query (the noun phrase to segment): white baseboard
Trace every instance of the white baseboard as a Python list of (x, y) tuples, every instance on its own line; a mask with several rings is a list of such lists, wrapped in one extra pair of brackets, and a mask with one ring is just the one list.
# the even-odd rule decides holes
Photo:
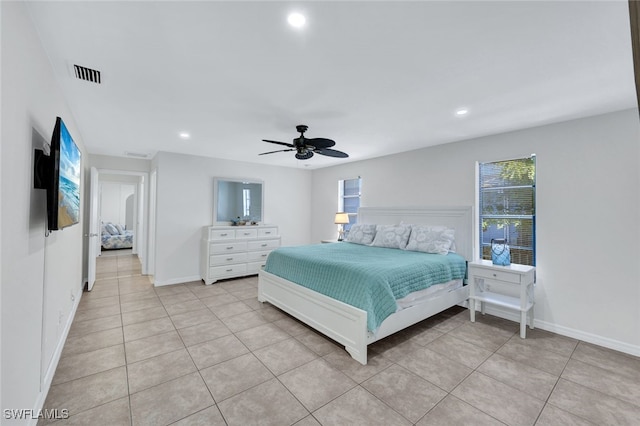
[(198, 274), (197, 276), (193, 276), (178, 278), (167, 280), (159, 280), (155, 279), (153, 283), (155, 287), (162, 286), (171, 285), (197, 281), (201, 281), (201, 278)]
[[(584, 331), (562, 326), (537, 319), (534, 319), (534, 327), (547, 331), (586, 342), (636, 356), (640, 356), (640, 346), (630, 344), (590, 333)], [(491, 306), (487, 304), (485, 307), (485, 312), (492, 315), (519, 323), (520, 319), (519, 313), (511, 310), (502, 309), (495, 306)]]
[[(83, 281), (83, 286), (80, 290), (79, 295), (75, 297), (74, 303), (71, 311), (66, 323), (60, 339), (57, 344), (47, 371), (45, 372), (43, 380), (42, 387), (35, 404), (34, 411), (36, 413), (43, 409), (45, 401), (52, 383), (64, 346), (82, 296), (85, 281)], [(36, 426), (38, 422), (37, 417), (29, 422), (29, 426)]]

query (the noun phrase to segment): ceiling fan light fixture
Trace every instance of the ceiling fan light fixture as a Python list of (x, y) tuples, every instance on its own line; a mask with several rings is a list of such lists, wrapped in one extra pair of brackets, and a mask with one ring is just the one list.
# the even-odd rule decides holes
[(299, 160), (305, 160), (310, 159), (314, 155), (313, 151), (312, 151), (308, 150), (310, 151), (299, 152), (295, 154), (295, 158)]
[(306, 19), (304, 15), (300, 13), (296, 12), (293, 12), (288, 15), (287, 20), (287, 21), (292, 27), (297, 28), (301, 28), (305, 25), (306, 21)]

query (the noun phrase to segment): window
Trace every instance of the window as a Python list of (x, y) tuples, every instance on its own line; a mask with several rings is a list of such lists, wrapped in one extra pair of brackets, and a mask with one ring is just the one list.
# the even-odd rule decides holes
[(360, 206), (361, 188), (361, 179), (359, 176), (358, 178), (341, 180), (339, 182), (339, 187), (338, 191), (339, 195), (338, 202), (338, 211), (348, 213), (349, 217), (349, 224), (344, 225), (344, 231), (348, 232), (351, 226), (357, 222), (357, 213)]
[(535, 217), (536, 167), (535, 154), (530, 157), (498, 162), (480, 163), (478, 180), (479, 184), (479, 219), (480, 251), (482, 259), (491, 259), (491, 239), (506, 239), (510, 247), (512, 263), (531, 265), (536, 265), (535, 238)]
[(243, 213), (244, 217), (250, 217), (251, 215), (251, 190), (246, 188), (242, 190), (243, 196)]

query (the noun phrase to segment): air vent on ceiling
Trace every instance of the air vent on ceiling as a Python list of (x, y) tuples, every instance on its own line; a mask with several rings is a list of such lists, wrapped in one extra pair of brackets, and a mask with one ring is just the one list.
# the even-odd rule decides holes
[(74, 69), (76, 78), (87, 81), (92, 82), (99, 84), (101, 83), (101, 73), (100, 71), (81, 66), (77, 65), (74, 65)]
[(126, 151), (125, 154), (126, 156), (140, 158), (148, 158), (150, 154), (132, 152)]

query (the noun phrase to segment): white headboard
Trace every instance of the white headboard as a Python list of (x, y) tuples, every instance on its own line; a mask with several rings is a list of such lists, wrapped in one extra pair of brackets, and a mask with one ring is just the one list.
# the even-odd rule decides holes
[(387, 225), (388, 224), (398, 224), (402, 222), (409, 224), (436, 225), (451, 227), (455, 229), (455, 240), (457, 253), (463, 256), (469, 261), (474, 259), (473, 207), (469, 206), (439, 207), (360, 207), (358, 211), (358, 223)]

